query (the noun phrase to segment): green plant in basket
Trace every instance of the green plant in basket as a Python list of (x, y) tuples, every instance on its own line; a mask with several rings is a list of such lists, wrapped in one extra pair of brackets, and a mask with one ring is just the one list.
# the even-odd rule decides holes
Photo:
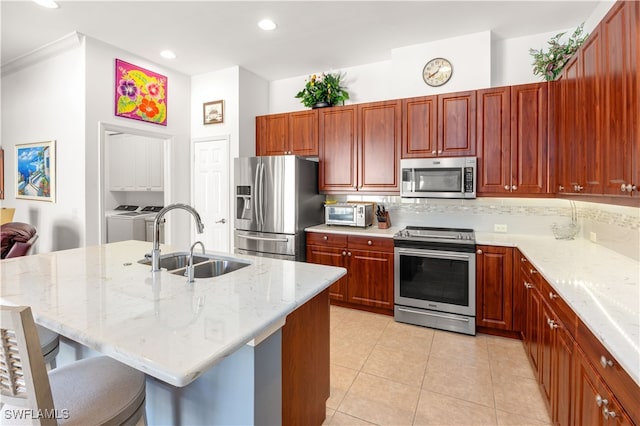
[(587, 38), (588, 34), (581, 36), (584, 24), (583, 22), (575, 30), (566, 43), (562, 44), (560, 40), (566, 33), (564, 32), (557, 34), (548, 41), (549, 49), (546, 53), (542, 50), (530, 49), (529, 52), (534, 59), (533, 66), (533, 71), (534, 75), (540, 75), (547, 81), (552, 81), (559, 75), (565, 65)]
[(331, 74), (324, 73), (318, 76), (314, 74), (310, 76), (306, 83), (304, 88), (296, 94), (295, 98), (300, 98), (303, 105), (311, 108), (319, 106), (324, 103), (329, 104), (324, 106), (332, 106), (343, 102), (349, 98), (349, 94), (341, 84), (342, 77), (339, 73)]

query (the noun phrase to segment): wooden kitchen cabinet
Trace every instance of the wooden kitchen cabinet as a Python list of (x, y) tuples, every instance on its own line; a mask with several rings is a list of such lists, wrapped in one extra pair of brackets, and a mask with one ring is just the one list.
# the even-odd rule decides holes
[(298, 112), (269, 115), (256, 117), (256, 153), (261, 156), (274, 155), (283, 155), (318, 156), (318, 110), (307, 110)]
[(399, 167), (401, 128), (401, 101), (387, 101), (323, 109), (319, 113), (319, 135), (320, 151), (319, 190), (328, 193), (339, 193), (363, 191), (370, 193), (399, 194)]
[(548, 161), (549, 157), (548, 140), (548, 91), (546, 83), (533, 83), (502, 88), (490, 89), (478, 91), (478, 115), (477, 120), (478, 132), (478, 181), (477, 192), (479, 196), (492, 194), (522, 196), (548, 193)]
[(468, 91), (439, 95), (406, 99), (402, 101), (403, 114), (402, 158), (425, 157), (431, 157), (474, 156), (476, 151), (476, 130), (475, 126), (476, 118), (476, 91)]
[(512, 331), (513, 327), (513, 248), (509, 247), (488, 246), (478, 245), (476, 260), (476, 326), (492, 329)]
[(394, 269), (393, 246), (393, 238), (378, 238), (363, 236), (327, 233), (309, 232), (307, 236), (307, 262), (347, 268), (347, 274), (331, 286), (330, 291), (331, 300), (341, 305), (389, 314), (393, 314), (393, 277)]

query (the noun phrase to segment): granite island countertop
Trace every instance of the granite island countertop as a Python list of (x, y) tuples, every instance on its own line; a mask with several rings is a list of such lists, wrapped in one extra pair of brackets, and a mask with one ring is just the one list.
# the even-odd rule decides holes
[[(334, 267), (243, 255), (217, 254), (248, 260), (252, 265), (215, 278), (197, 279), (189, 285), (184, 277), (164, 272), (150, 273), (150, 266), (137, 263), (152, 249), (152, 242), (126, 241), (116, 243), (1, 260), (0, 268), (0, 303), (10, 305), (30, 305), (37, 322), (70, 339), (103, 353), (156, 378), (175, 386), (186, 386), (215, 364), (247, 343), (270, 335), (284, 324), (286, 316), (321, 292), (346, 273), (346, 269)], [(160, 247), (163, 254), (184, 250), (164, 245)]]
[[(517, 247), (568, 304), (582, 321), (618, 361), (628, 374), (640, 385), (640, 262), (585, 239), (565, 240), (557, 240), (552, 236), (546, 236), (476, 232), (476, 244)], [(328, 232), (342, 234), (363, 235), (393, 238), (394, 234), (404, 227), (398, 225), (382, 231), (374, 227), (364, 228), (356, 228), (319, 225), (305, 229), (309, 232)]]

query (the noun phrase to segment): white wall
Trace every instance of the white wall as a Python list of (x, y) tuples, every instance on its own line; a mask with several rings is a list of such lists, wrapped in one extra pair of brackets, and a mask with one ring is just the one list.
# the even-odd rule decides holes
[[(38, 229), (39, 239), (34, 248), (34, 253), (39, 253), (78, 247), (85, 244), (85, 144), (84, 54), (83, 39), (75, 34), (56, 45), (39, 51), (34, 60), (11, 64), (11, 69), (3, 68), (1, 105), (2, 113), (1, 143), (5, 151), (5, 185), (6, 195), (2, 207), (16, 207), (14, 221), (30, 223)], [(16, 199), (15, 186), (16, 179), (15, 144), (56, 140), (56, 203)], [(60, 44), (64, 45), (63, 49), (58, 48)]]
[[(104, 180), (99, 173), (104, 154), (99, 151), (100, 123), (105, 123), (166, 136), (171, 139), (171, 150), (164, 166), (169, 170), (169, 178), (164, 181), (165, 191), (170, 194), (170, 202), (190, 203), (190, 158), (189, 154), (190, 140), (190, 129), (189, 125), (192, 114), (190, 110), (190, 80), (188, 76), (140, 58), (120, 48), (86, 36), (86, 128), (85, 139), (86, 185), (84, 193), (86, 200), (87, 245), (99, 243), (99, 224), (102, 219), (100, 208), (99, 186)], [(115, 62), (116, 58), (167, 76), (167, 125), (163, 126), (115, 116), (114, 107)], [(191, 216), (185, 213), (170, 212), (167, 216), (170, 232), (170, 241), (179, 246), (188, 246)]]
[(239, 147), (238, 156), (246, 157), (255, 155), (255, 117), (261, 115), (267, 114), (269, 110), (269, 83), (262, 78), (248, 71), (243, 68), (239, 68)]

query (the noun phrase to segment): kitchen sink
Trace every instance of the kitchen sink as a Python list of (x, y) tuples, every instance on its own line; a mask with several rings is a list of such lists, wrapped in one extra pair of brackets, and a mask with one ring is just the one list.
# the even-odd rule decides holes
[[(215, 277), (232, 272), (250, 265), (248, 261), (212, 255), (199, 255), (193, 254), (194, 278), (210, 278)], [(189, 260), (189, 253), (183, 252), (177, 252), (161, 255), (159, 267), (167, 270), (171, 273), (177, 275), (186, 275), (186, 270)], [(151, 258), (146, 258), (137, 262), (144, 265), (151, 265)]]
[[(162, 269), (166, 269), (170, 271), (188, 266), (189, 257), (189, 253), (183, 252), (174, 252), (176, 253), (171, 253), (160, 256), (160, 260), (159, 267)], [(193, 254), (193, 265), (207, 261), (212, 259), (211, 258), (203, 255), (197, 255)], [(145, 265), (151, 265), (151, 258), (146, 258), (137, 262)]]
[[(193, 278), (210, 278), (215, 277), (232, 272), (250, 265), (250, 263), (236, 260), (224, 259), (215, 259), (215, 258), (208, 261), (197, 264), (194, 264), (194, 271)], [(173, 274), (186, 276), (186, 267), (173, 271), (169, 271)]]

